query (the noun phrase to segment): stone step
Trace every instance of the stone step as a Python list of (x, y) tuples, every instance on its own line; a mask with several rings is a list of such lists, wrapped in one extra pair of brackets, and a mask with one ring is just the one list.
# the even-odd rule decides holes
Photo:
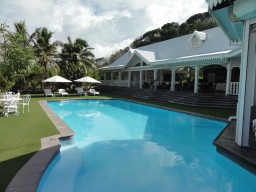
[(213, 103), (195, 103), (191, 102), (177, 101), (168, 101), (169, 103), (183, 105), (197, 107), (215, 108), (220, 108), (231, 109), (235, 109), (236, 107), (236, 105), (223, 103), (211, 104)]
[(203, 93), (196, 94), (189, 92), (163, 90), (145, 89), (133, 88), (115, 87), (113, 88), (106, 88), (106, 90), (111, 90), (112, 93), (114, 93), (132, 96), (138, 98), (156, 100), (167, 101), (170, 103), (198, 107), (202, 107), (223, 108), (236, 108), (237, 104), (237, 96), (228, 96), (217, 94), (201, 94)]

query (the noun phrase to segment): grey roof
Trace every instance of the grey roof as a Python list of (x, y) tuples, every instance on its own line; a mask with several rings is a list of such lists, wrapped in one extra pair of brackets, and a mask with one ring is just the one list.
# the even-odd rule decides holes
[[(130, 50), (130, 51), (109, 66), (108, 69), (115, 68), (122, 68), (126, 66), (135, 54), (141, 58), (148, 63), (156, 63), (162, 60), (173, 60), (171, 61), (180, 60), (184, 58), (188, 58), (195, 57), (200, 58), (201, 54), (205, 59), (205, 56), (209, 55), (213, 55), (220, 54), (218, 55), (229, 53), (234, 51), (240, 49), (240, 45), (231, 45), (229, 38), (225, 34), (220, 27), (209, 29), (202, 32), (205, 32), (203, 33), (199, 32), (195, 32), (191, 34), (172, 39), (160, 42)], [(202, 38), (202, 44), (198, 47), (191, 47), (191, 42), (192, 36), (196, 36), (200, 39), (197, 35), (201, 35), (206, 34), (206, 37)]]
[(121, 57), (110, 65), (111, 66), (105, 67), (102, 68), (112, 68), (125, 66), (123, 65), (126, 64), (130, 57), (130, 53), (128, 53), (130, 52), (126, 53)]

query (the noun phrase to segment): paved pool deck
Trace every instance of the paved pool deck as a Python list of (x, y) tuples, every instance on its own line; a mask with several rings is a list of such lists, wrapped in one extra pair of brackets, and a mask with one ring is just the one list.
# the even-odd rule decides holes
[(256, 143), (254, 135), (254, 133), (251, 127), (250, 132), (250, 146), (248, 147), (239, 147), (235, 141), (236, 129), (236, 120), (231, 120), (228, 124), (214, 141), (214, 145), (216, 146), (217, 151), (229, 158), (244, 168), (256, 175)]
[(33, 155), (31, 159), (23, 166), (15, 176), (7, 187), (6, 192), (35, 192), (39, 184), (41, 177), (46, 169), (48, 165), (55, 156), (55, 155), (59, 153), (60, 147), (59, 139), (73, 137), (74, 133), (70, 127), (61, 120), (48, 106), (45, 101), (39, 101), (39, 103), (58, 130), (60, 134), (43, 138), (41, 140), (41, 149)]

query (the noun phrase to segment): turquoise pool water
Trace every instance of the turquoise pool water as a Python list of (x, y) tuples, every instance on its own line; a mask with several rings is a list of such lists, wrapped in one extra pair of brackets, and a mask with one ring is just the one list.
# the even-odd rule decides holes
[(217, 153), (212, 142), (225, 126), (226, 123), (181, 113), (119, 100), (69, 100), (57, 102), (48, 102), (48, 104), (76, 133), (73, 141), (62, 142), (61, 151), (50, 164), (43, 176), (37, 191), (42, 192), (62, 191), (73, 192), (142, 192), (181, 192), (185, 191), (194, 192), (256, 192), (256, 177), (228, 159)]

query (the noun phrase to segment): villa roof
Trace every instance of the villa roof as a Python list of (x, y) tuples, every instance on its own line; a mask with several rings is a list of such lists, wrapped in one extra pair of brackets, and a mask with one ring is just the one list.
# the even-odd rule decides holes
[[(187, 35), (164, 41), (141, 47), (136, 49), (132, 49), (117, 60), (108, 67), (101, 68), (102, 70), (121, 69), (126, 67), (130, 67), (135, 61), (139, 61), (138, 58), (148, 65), (152, 65), (156, 66), (157, 64), (168, 63), (193, 62), (201, 60), (219, 59), (228, 58), (231, 53), (235, 53), (239, 54), (240, 45), (231, 45), (230, 41), (220, 27), (209, 29), (202, 32), (195, 31), (194, 33)], [(200, 43), (197, 47), (192, 47), (191, 44), (193, 37), (196, 37)]]

